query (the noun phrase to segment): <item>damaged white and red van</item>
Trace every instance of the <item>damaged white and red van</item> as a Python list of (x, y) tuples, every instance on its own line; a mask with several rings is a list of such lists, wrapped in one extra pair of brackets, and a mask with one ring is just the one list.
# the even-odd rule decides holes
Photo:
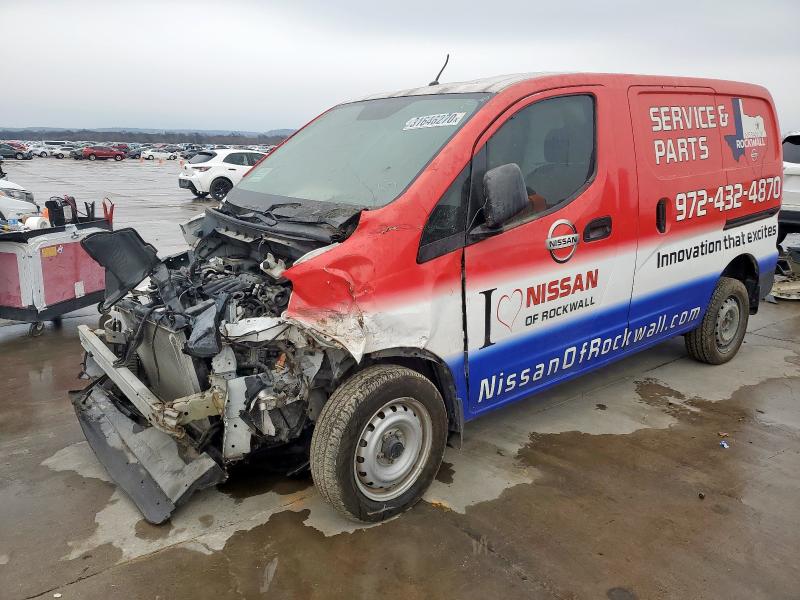
[(347, 517), (379, 521), (413, 506), (435, 476), (449, 436), (459, 435), (469, 420), (677, 335), (684, 335), (689, 356), (712, 365), (730, 361), (741, 345), (748, 320), (771, 287), (776, 259), (777, 214), (781, 204), (781, 145), (772, 98), (765, 88), (742, 83), (689, 78), (586, 74), (526, 74), (411, 89), (338, 105), (311, 121), (250, 171), (221, 204), (183, 226), (190, 251), (163, 260), (131, 229), (93, 234), (82, 245), (106, 269), (107, 289), (101, 328), (79, 328), (91, 385), (72, 399), (81, 425), (98, 458), (151, 523), (163, 522), (195, 490), (224, 481), (231, 463), (271, 460), (277, 450), (293, 448), (310, 470), (322, 496)]

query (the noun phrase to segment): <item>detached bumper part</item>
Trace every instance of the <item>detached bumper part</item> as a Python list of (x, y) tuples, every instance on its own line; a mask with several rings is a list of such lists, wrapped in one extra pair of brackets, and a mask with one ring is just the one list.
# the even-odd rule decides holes
[(146, 520), (154, 525), (167, 521), (174, 511), (196, 491), (222, 483), (227, 477), (226, 472), (206, 453), (198, 453), (191, 448), (178, 443), (173, 437), (153, 427), (142, 427), (119, 410), (101, 386), (94, 386), (88, 392), (79, 394), (72, 401), (83, 432), (92, 449), (111, 477), (125, 492), (139, 509)]

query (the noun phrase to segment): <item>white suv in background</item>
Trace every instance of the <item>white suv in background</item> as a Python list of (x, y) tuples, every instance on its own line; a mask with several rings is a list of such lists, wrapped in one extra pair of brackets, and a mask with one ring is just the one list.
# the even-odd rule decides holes
[(222, 201), (233, 186), (237, 184), (252, 166), (264, 157), (265, 153), (248, 150), (228, 149), (203, 150), (185, 163), (179, 175), (179, 187), (191, 190), (197, 198), (202, 198), (209, 194), (216, 200)]
[(782, 202), (781, 211), (779, 215), (779, 226), (778, 243), (782, 242), (786, 235), (790, 233), (800, 233), (800, 131), (794, 131), (785, 135), (783, 139), (783, 166), (784, 172)]

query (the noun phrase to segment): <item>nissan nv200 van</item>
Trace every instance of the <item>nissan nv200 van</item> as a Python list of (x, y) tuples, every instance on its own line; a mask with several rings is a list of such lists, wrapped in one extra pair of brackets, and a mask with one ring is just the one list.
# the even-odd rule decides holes
[(415, 88), (337, 105), (309, 123), (262, 160), (229, 193), (224, 202), (183, 226), (191, 251), (162, 260), (132, 229), (97, 233), (83, 241), (85, 249), (108, 270), (102, 329), (79, 327), (92, 385), (72, 399), (80, 422), (98, 458), (151, 522), (161, 523), (196, 490), (225, 480), (229, 465), (246, 459), (269, 461), (275, 449), (293, 446), (306, 456), (321, 496), (350, 519), (379, 522), (417, 503), (438, 471), (449, 436), (459, 436), (467, 422), (514, 402), (534, 402), (536, 393), (682, 334), (690, 357), (713, 365), (732, 360), (741, 345), (749, 319), (772, 286), (782, 186), (782, 149), (773, 101), (765, 88), (743, 83), (691, 78), (596, 74), (525, 74)]

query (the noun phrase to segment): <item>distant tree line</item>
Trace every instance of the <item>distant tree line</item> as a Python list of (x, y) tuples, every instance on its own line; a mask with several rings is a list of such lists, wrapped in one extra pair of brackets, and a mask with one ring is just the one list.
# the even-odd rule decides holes
[(0, 139), (33, 141), (52, 140), (78, 141), (83, 140), (102, 142), (168, 143), (220, 144), (233, 145), (250, 145), (255, 144), (274, 145), (282, 141), (286, 137), (265, 134), (251, 135), (235, 132), (224, 134), (210, 134), (199, 132), (176, 132), (168, 131), (156, 133), (134, 132), (122, 130), (118, 131), (100, 131), (83, 129), (75, 130), (47, 130), (25, 131), (0, 129)]

